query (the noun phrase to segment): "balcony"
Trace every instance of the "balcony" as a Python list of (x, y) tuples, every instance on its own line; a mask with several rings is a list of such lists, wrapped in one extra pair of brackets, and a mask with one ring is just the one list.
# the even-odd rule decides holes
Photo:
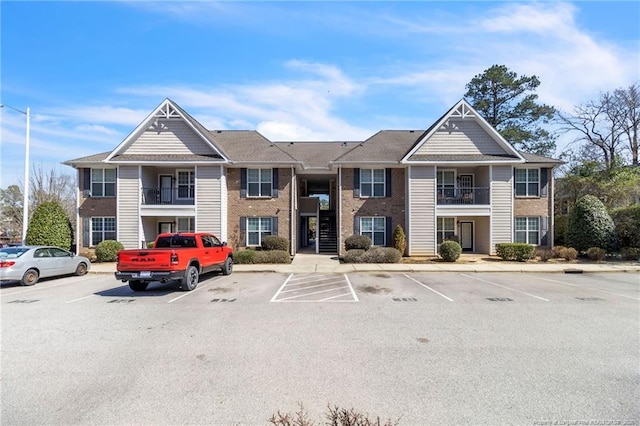
[(456, 188), (450, 187), (452, 188), (439, 188), (437, 191), (437, 205), (490, 205), (489, 188), (487, 187), (472, 187)]
[(171, 205), (194, 205), (194, 199), (193, 188), (154, 188), (144, 187), (142, 190), (142, 205), (152, 206)]

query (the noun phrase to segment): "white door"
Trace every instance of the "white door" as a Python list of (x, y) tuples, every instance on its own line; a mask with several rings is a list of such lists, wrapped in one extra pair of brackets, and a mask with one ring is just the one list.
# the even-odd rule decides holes
[(460, 240), (463, 251), (473, 251), (473, 222), (460, 222)]

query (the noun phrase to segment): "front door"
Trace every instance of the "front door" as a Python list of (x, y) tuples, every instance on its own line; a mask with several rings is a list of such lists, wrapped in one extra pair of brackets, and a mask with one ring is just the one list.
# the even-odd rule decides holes
[(160, 175), (160, 204), (171, 204), (172, 200), (172, 187), (173, 177), (170, 175)]
[(159, 234), (166, 233), (172, 233), (173, 231), (173, 222), (159, 222), (158, 226), (158, 230)]
[(473, 222), (460, 222), (460, 238), (461, 246), (463, 251), (473, 251)]

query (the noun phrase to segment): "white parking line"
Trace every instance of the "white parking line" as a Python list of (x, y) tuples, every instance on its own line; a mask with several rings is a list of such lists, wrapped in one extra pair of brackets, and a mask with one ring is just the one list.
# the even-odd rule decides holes
[(547, 299), (528, 293), (511, 288), (476, 277), (462, 273), (461, 275), (466, 277), (486, 283), (512, 291), (526, 295), (543, 301), (549, 301), (549, 299)]
[(168, 301), (167, 302), (167, 303), (171, 303), (175, 301), (180, 299), (197, 292), (197, 291), (201, 290), (206, 287), (210, 284), (218, 280), (222, 277), (218, 277), (203, 285), (199, 285), (196, 289), (193, 290), (185, 293), (175, 298)]
[[(295, 288), (281, 291), (281, 293), (285, 293), (292, 292), (309, 289), (314, 288), (327, 286), (336, 284), (336, 281), (326, 283), (300, 288)], [(291, 286), (291, 284), (288, 285)]]
[[(350, 281), (347, 275), (343, 274), (343, 279), (335, 275), (301, 274), (290, 274), (285, 281), (271, 299), (270, 302), (281, 302), (285, 301), (294, 302), (323, 302), (327, 301), (340, 302), (359, 302), (358, 298)], [(313, 296), (336, 291), (342, 291), (342, 294), (330, 296), (320, 299), (304, 300), (305, 297)], [(327, 289), (309, 292), (308, 290), (337, 285), (340, 286)], [(294, 292), (303, 293), (281, 298), (279, 297), (285, 294)], [(335, 300), (351, 295), (352, 299), (346, 300)], [(349, 292), (343, 292), (348, 288)]]
[(75, 299), (65, 302), (67, 304), (76, 302), (82, 300), (97, 296), (95, 295), (97, 294), (92, 294), (90, 295)]
[[(0, 297), (6, 296), (10, 296), (38, 290), (44, 290), (64, 285), (73, 284), (77, 284), (77, 282), (64, 282), (56, 284), (49, 285), (45, 285), (37, 284), (26, 289), (23, 289), (9, 293), (4, 293), (0, 294)], [(95, 279), (94, 277), (89, 279)]]
[(282, 291), (287, 284), (291, 279), (293, 276), (293, 274), (290, 274), (287, 278), (282, 285), (275, 294), (270, 301), (271, 302), (275, 302), (278, 296)]
[(298, 295), (288, 297), (276, 300), (279, 302), (302, 297), (325, 293), (333, 291), (342, 289), (348, 287), (340, 287), (338, 288), (334, 288), (325, 290), (321, 290), (316, 292), (306, 293)]
[(417, 280), (406, 274), (402, 274), (406, 277), (420, 285), (429, 290), (437, 294), (447, 300), (451, 302), (455, 301), (453, 300), (441, 293), (435, 290), (421, 282)]
[(630, 296), (611, 292), (591, 287), (578, 285), (564, 282), (545, 278), (529, 275), (537, 279), (564, 285), (580, 288), (587, 289), (603, 293), (622, 297), (629, 298), (635, 300), (640, 300), (640, 298)]
[(346, 280), (348, 284), (352, 295), (355, 301), (355, 302), (359, 302), (359, 300), (353, 286), (350, 281), (347, 275), (348, 274), (344, 274), (345, 280)]

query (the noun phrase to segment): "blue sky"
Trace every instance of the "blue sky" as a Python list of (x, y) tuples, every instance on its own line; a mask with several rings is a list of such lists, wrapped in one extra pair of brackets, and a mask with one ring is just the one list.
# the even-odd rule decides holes
[[(600, 92), (628, 86), (640, 80), (640, 2), (633, 2), (386, 2), (57, 2), (1, 1), (0, 5), (1, 53), (1, 103), (21, 109), (31, 108), (31, 165), (72, 174), (62, 161), (113, 149), (166, 97), (171, 98), (209, 129), (256, 129), (272, 140), (361, 140), (381, 129), (425, 129), (463, 96), (469, 79), (495, 64), (505, 65), (520, 75), (537, 75), (542, 83), (538, 90), (541, 101), (565, 110), (597, 98)], [(23, 181), (25, 116), (4, 107), (1, 111), (1, 188)]]

